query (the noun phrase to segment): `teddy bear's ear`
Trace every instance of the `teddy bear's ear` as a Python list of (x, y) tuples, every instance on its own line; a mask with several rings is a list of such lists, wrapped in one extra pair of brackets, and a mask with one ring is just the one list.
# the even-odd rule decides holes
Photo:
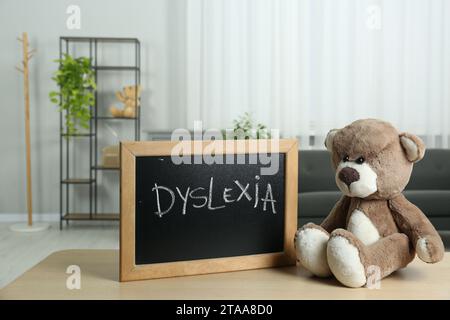
[(415, 163), (416, 162), (420, 161), (424, 156), (425, 152), (425, 146), (423, 142), (420, 138), (415, 135), (407, 133), (401, 133), (399, 137), (400, 137), (400, 142), (405, 152), (405, 154), (408, 160)]
[(329, 152), (332, 152), (333, 141), (336, 133), (337, 133), (338, 129), (333, 129), (328, 132), (328, 133), (324, 143), (325, 145), (325, 146)]

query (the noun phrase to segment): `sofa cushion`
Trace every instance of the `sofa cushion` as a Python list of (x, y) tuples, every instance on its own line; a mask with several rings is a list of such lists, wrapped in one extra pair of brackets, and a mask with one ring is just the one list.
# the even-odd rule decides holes
[(450, 217), (450, 190), (407, 190), (403, 192), (407, 199), (421, 209), (427, 216), (432, 217)]
[[(408, 190), (450, 190), (450, 149), (428, 149), (423, 159), (415, 165), (409, 183), (406, 188)], [(337, 190), (329, 152), (325, 150), (303, 150), (299, 152), (299, 170), (298, 189), (300, 193), (304, 192), (321, 191), (333, 191)]]
[(430, 149), (427, 150), (424, 158), (414, 166), (410, 181), (405, 190), (450, 190), (450, 150), (446, 149)]
[(332, 169), (332, 165), (329, 153), (326, 151), (318, 150), (299, 151), (299, 170), (298, 189), (299, 193), (318, 191), (338, 191), (334, 178), (334, 170)]
[(339, 199), (342, 195), (340, 191), (319, 191), (317, 192), (310, 192), (300, 193), (298, 199), (298, 212), (299, 218), (306, 217), (326, 217), (329, 213), (335, 204)]
[[(450, 218), (450, 149), (428, 149), (423, 160), (414, 165), (413, 173), (404, 193), (406, 197), (426, 214), (438, 229), (448, 229)], [(298, 206), (299, 221), (300, 225), (310, 221), (320, 223), (327, 215), (341, 196), (334, 181), (334, 172), (331, 165), (330, 154), (324, 150), (301, 150), (299, 154), (299, 178), (298, 185), (299, 189)]]

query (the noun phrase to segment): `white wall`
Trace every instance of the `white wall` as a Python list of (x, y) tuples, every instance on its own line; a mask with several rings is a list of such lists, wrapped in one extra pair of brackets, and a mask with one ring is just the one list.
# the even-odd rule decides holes
[[(51, 213), (59, 211), (59, 115), (55, 106), (49, 102), (48, 93), (56, 87), (50, 78), (58, 65), (52, 61), (58, 57), (58, 40), (60, 36), (138, 37), (142, 44), (142, 83), (143, 87), (142, 106), (142, 128), (160, 129), (169, 127), (170, 116), (168, 83), (169, 79), (168, 57), (170, 53), (167, 42), (174, 29), (168, 27), (168, 9), (175, 0), (130, 0), (126, 1), (50, 0), (1, 0), (0, 5), (0, 90), (1, 94), (0, 111), (0, 213), (26, 213), (26, 188), (24, 129), (23, 78), (14, 68), (21, 61), (21, 47), (16, 38), (24, 31), (28, 31), (31, 44), (38, 52), (30, 64), (32, 160), (34, 203), (34, 211), (38, 213)], [(100, 186), (99, 191), (102, 196), (99, 206), (99, 211), (117, 212), (118, 198), (117, 173), (100, 173)], [(81, 30), (67, 30), (66, 25), (66, 7), (72, 4), (79, 5), (81, 9)], [(119, 77), (116, 83), (112, 75), (104, 84), (104, 89), (107, 95), (120, 88), (127, 80)], [(115, 140), (104, 128), (105, 135), (100, 140), (105, 145)], [(120, 133), (126, 132), (125, 124), (111, 124), (109, 125)], [(85, 154), (76, 153), (73, 160), (85, 162)], [(76, 193), (74, 199), (84, 198), (84, 193)], [(107, 103), (99, 107), (106, 108), (112, 99), (106, 98)]]
[[(355, 0), (339, 1), (294, 0), (90, 0), (0, 0), (0, 156), (0, 213), (26, 212), (24, 124), (22, 76), (13, 68), (21, 59), (20, 45), (15, 38), (28, 30), (32, 46), (39, 51), (31, 63), (31, 116), (34, 206), (35, 212), (50, 213), (59, 211), (59, 115), (48, 99), (48, 92), (56, 88), (50, 77), (58, 66), (52, 61), (58, 57), (58, 40), (60, 36), (91, 36), (138, 37), (142, 44), (142, 129), (165, 130), (181, 127), (192, 127), (194, 120), (201, 119), (207, 127), (228, 127), (234, 118), (245, 111), (252, 111), (257, 119), (274, 128), (280, 128), (285, 135), (300, 135), (305, 142), (312, 135), (319, 146), (329, 128), (342, 126), (355, 118), (376, 117), (391, 120), (399, 129), (421, 134), (429, 146), (446, 147), (450, 145), (449, 123), (450, 79), (450, 18), (449, 1), (396, 0), (390, 1)], [(118, 172), (99, 173), (100, 212), (118, 212)], [(113, 92), (131, 80), (119, 74), (104, 73), (99, 80), (99, 108), (105, 111), (114, 100)], [(66, 8), (73, 4), (81, 6), (81, 30), (67, 30), (66, 25)], [(87, 172), (86, 152), (77, 147), (71, 160), (79, 164), (74, 168), (73, 175), (78, 177)], [(381, 29), (367, 26), (368, 9), (375, 3), (380, 9)], [(74, 193), (75, 209), (86, 211), (87, 188)], [(100, 147), (117, 142), (107, 128), (101, 127)], [(110, 127), (123, 139), (130, 138), (125, 123), (110, 123)], [(106, 52), (101, 54), (101, 59), (127, 60), (130, 52), (118, 51), (118, 58)]]

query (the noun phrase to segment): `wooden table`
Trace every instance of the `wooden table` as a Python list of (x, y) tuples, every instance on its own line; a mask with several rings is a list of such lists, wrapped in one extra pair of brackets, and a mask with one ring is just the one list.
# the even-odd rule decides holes
[[(370, 289), (364, 288), (354, 289), (343, 287), (334, 279), (321, 279), (313, 277), (304, 270), (296, 267), (275, 268), (185, 277), (141, 281), (122, 283), (118, 282), (118, 250), (67, 250), (53, 253), (0, 292), (0, 299), (450, 299), (450, 253), (446, 253), (444, 261), (434, 265), (425, 264), (417, 258), (414, 262), (405, 269), (397, 272), (381, 282), (381, 289)], [(81, 290), (68, 290), (65, 285), (69, 275), (65, 273), (68, 265), (78, 265), (81, 269)]]

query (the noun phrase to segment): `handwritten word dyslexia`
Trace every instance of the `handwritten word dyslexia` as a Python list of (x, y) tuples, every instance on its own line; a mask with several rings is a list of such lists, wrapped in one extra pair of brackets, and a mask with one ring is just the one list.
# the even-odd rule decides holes
[[(195, 209), (206, 208), (211, 211), (225, 208), (228, 205), (242, 201), (247, 201), (251, 203), (255, 209), (262, 205), (262, 211), (267, 211), (269, 203), (272, 214), (276, 214), (276, 201), (273, 196), (273, 192), (271, 184), (267, 183), (264, 189), (260, 187), (260, 176), (255, 176), (254, 192), (250, 192), (250, 183), (242, 184), (239, 180), (234, 180), (232, 187), (225, 187), (221, 192), (223, 202), (219, 203), (213, 204), (214, 185), (214, 177), (210, 178), (209, 188), (207, 190), (203, 187), (198, 187), (194, 188), (188, 187), (185, 191), (176, 186), (175, 190), (156, 183), (152, 189), (156, 196), (157, 211), (155, 212), (160, 218), (171, 211), (176, 201), (177, 195), (183, 203), (182, 210), (183, 215), (187, 214), (188, 203)], [(161, 201), (161, 193), (164, 192), (170, 197), (170, 203), (166, 208), (162, 208)], [(265, 196), (260, 199), (260, 193)]]

